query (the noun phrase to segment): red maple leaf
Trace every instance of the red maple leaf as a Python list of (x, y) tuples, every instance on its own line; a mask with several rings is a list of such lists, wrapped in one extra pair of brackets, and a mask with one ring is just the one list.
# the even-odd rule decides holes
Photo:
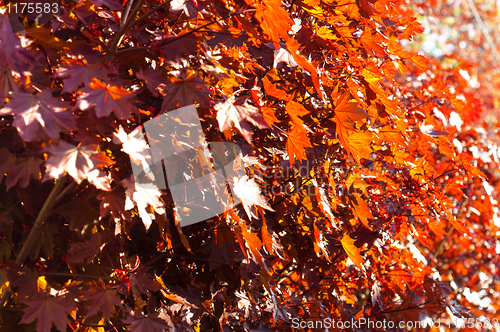
[(70, 106), (57, 98), (53, 97), (50, 90), (46, 90), (36, 95), (25, 93), (12, 93), (10, 96), (11, 100), (0, 111), (0, 115), (16, 115), (13, 124), (17, 129), (20, 136), (27, 142), (36, 141), (47, 137), (54, 138), (59, 138), (59, 132), (69, 132), (75, 128), (75, 120), (73, 115), (65, 109)]

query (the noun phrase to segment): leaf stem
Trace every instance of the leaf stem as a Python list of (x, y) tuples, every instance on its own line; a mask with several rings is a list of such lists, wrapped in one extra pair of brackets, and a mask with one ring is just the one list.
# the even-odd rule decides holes
[(41, 271), (40, 270), (39, 275), (46, 276), (59, 276), (73, 278), (80, 278), (84, 279), (85, 278), (94, 279), (98, 279), (112, 280), (116, 279), (112, 277), (101, 276), (97, 276), (80, 274), (76, 274), (59, 272), (45, 272)]
[(21, 265), (23, 264), (34, 243), (45, 220), (50, 213), (57, 198), (58, 197), (63, 185), (68, 178), (67, 174), (58, 180), (56, 184), (47, 198), (40, 212), (37, 217), (33, 226), (24, 244), (18, 254), (16, 258), (15, 263)]
[(64, 189), (55, 199), (55, 202), (59, 201), (61, 198), (65, 196), (68, 192), (76, 187), (77, 183), (73, 181), (72, 183), (65, 188)]
[(168, 0), (155, 7), (146, 13), (141, 16), (136, 20), (133, 22), (132, 23), (130, 27), (131, 27), (136, 24), (137, 24), (148, 17), (150, 15), (155, 12), (164, 7), (172, 1), (170, 0)]
[[(146, 47), (138, 47), (125, 49), (116, 51), (115, 53), (120, 53), (139, 50), (142, 50), (147, 49), (145, 50), (155, 49), (169, 44), (177, 41), (194, 33), (199, 32), (203, 29), (213, 24), (215, 24), (222, 20), (232, 17), (235, 14), (231, 14), (203, 25), (188, 32), (174, 38), (168, 39), (166, 39), (162, 42), (156, 47), (144, 46)], [(138, 22), (142, 17), (142, 16), (137, 20)], [(145, 15), (148, 14), (147, 12)]]
[(117, 48), (123, 39), (124, 36), (126, 32), (132, 24), (134, 21), (136, 14), (137, 14), (144, 3), (145, 0), (139, 0), (136, 5), (132, 10), (126, 22), (121, 26), (116, 35), (113, 41), (109, 51), (109, 54), (115, 54)]
[(130, 12), (133, 1), (134, 0), (128, 0), (127, 6), (125, 12), (122, 17), (120, 24), (122, 27), (127, 20), (129, 16), (128, 16)]

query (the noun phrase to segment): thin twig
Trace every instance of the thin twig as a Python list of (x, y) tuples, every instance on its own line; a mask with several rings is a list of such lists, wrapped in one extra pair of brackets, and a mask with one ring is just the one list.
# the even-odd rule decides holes
[(145, 46), (141, 47), (137, 47), (119, 50), (114, 52), (115, 53), (121, 53), (140, 50), (153, 50), (177, 41), (194, 33), (199, 32), (203, 29), (222, 20), (232, 17), (235, 14), (231, 14), (224, 17), (217, 19), (214, 21), (210, 22), (188, 32), (174, 38), (168, 39), (166, 39), (155, 47)]
[(155, 7), (146, 13), (141, 16), (130, 25), (130, 27), (132, 27), (148, 17), (150, 15), (162, 8), (164, 7), (172, 1), (170, 0), (168, 0)]
[(98, 279), (113, 280), (117, 278), (102, 276), (96, 276), (80, 274), (76, 274), (59, 272), (50, 272), (38, 271), (39, 275), (46, 276), (60, 276), (72, 278), (83, 278)]
[(109, 51), (109, 54), (115, 54), (116, 50), (123, 39), (124, 36), (126, 32), (132, 24), (135, 18), (136, 14), (137, 14), (144, 3), (145, 0), (139, 0), (135, 7), (133, 9), (124, 25), (121, 26), (116, 35), (113, 41)]
[(65, 188), (64, 189), (60, 194), (56, 197), (55, 202), (59, 201), (62, 197), (63, 197), (70, 191), (76, 187), (77, 183), (73, 181), (72, 183)]
[(67, 174), (58, 180), (56, 184), (47, 198), (25, 242), (18, 254), (15, 260), (16, 264), (22, 265), (29, 253), (46, 219), (49, 215), (52, 210), (54, 204), (64, 183), (68, 178)]
[(134, 0), (128, 0), (127, 6), (125, 12), (122, 17), (121, 20), (120, 25), (123, 26), (127, 19), (130, 12), (133, 1)]

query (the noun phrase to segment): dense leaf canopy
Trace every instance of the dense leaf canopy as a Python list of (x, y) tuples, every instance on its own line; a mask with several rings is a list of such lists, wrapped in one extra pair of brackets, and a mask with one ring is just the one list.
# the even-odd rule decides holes
[[(407, 330), (398, 323), (442, 321), (442, 327), (449, 330), (481, 328), (461, 325), (469, 318), (498, 322), (500, 289), (499, 274), (499, 134), (494, 111), (500, 105), (495, 42), (485, 29), (475, 30), (477, 7), (457, 5), (459, 16), (445, 27), (431, 18), (451, 16), (450, 3), (377, 0), (123, 0), (61, 1), (59, 15), (43, 22), (22, 13), (14, 33), (4, 5), (0, 17), (0, 287), (1, 293), (0, 330), (37, 331), (277, 331), (308, 330), (311, 322), (365, 320), (396, 322), (394, 330)], [(234, 167), (244, 168), (242, 177), (231, 179), (232, 198), (243, 203), (216, 216), (184, 227), (171, 190), (154, 186), (139, 186), (132, 169), (149, 164), (141, 126), (158, 115), (195, 104), (206, 141), (236, 143), (243, 154)], [(431, 22), (432, 32), (451, 31), (449, 43), (457, 52), (426, 56), (418, 52), (420, 34), (424, 31), (416, 16)], [(190, 166), (171, 165), (169, 171), (187, 178), (199, 178), (214, 161), (200, 154)], [(180, 116), (167, 128), (179, 135), (169, 143), (180, 150), (197, 138), (182, 129), (188, 120)], [(497, 7), (478, 8), (483, 17), (498, 21)], [(461, 26), (482, 37), (471, 43)], [(220, 195), (224, 188), (202, 188)]]

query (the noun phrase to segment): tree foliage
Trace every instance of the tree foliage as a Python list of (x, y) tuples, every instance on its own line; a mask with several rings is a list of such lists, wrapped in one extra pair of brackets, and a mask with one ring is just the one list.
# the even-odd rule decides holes
[[(26, 17), (24, 31), (13, 33), (6, 15), (0, 16), (0, 117), (0, 287), (2, 295), (1, 325), (7, 328), (28, 331), (206, 331), (291, 331), (292, 320), (355, 319), (418, 321), (428, 318), (496, 318), (499, 309), (498, 254), (498, 173), (500, 150), (497, 124), (481, 117), (497, 107), (496, 92), (467, 81), (464, 69), (497, 85), (493, 74), (459, 55), (432, 59), (402, 46), (402, 41), (413, 40), (424, 31), (415, 17), (446, 6), (385, 0), (175, 0), (171, 1), (143, 0), (86, 0), (78, 2), (62, 1), (60, 16), (40, 25)], [(214, 218), (181, 228), (170, 191), (136, 185), (130, 164), (148, 164), (142, 152), (149, 147), (137, 138), (143, 123), (159, 115), (193, 103), (196, 107), (208, 142), (236, 142), (242, 150), (246, 176), (234, 180), (234, 193), (243, 204)], [(193, 169), (185, 169), (188, 177), (200, 177)], [(181, 137), (173, 145), (186, 144)]]

